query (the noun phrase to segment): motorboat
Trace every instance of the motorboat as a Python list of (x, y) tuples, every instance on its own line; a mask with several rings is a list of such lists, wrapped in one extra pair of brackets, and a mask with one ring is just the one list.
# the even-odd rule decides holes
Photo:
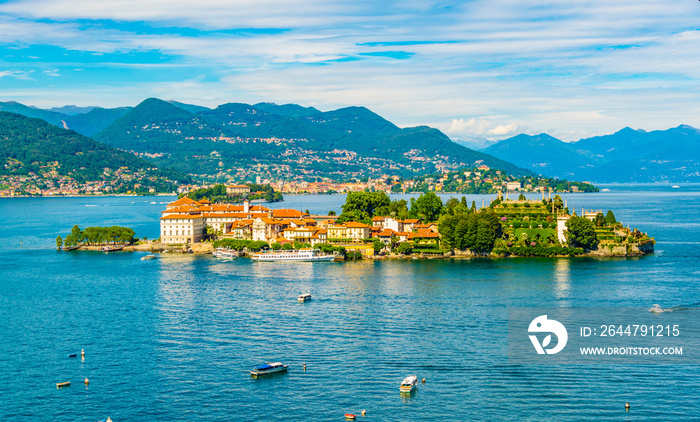
[(290, 250), (268, 251), (260, 252), (251, 256), (251, 259), (255, 261), (289, 261), (312, 262), (329, 262), (334, 260), (335, 256), (331, 254), (324, 254), (319, 250), (307, 249), (309, 250)]
[(674, 189), (678, 189), (681, 187), (677, 185), (675, 185), (671, 187)]
[(213, 251), (213, 255), (218, 258), (236, 258), (239, 256), (239, 252), (236, 250), (228, 248), (222, 248), (220, 247)]
[(358, 415), (347, 413), (345, 414), (344, 415), (345, 419), (351, 420), (355, 420), (357, 416)]
[(156, 255), (150, 254), (141, 258), (141, 260), (149, 260), (156, 259), (157, 257)]
[(418, 379), (416, 375), (409, 375), (403, 380), (400, 386), (400, 392), (403, 393), (409, 393), (413, 391), (413, 390), (417, 388), (417, 385)]
[(303, 294), (298, 297), (298, 302), (303, 302), (311, 300), (312, 297), (311, 294), (306, 293), (308, 294)]
[(654, 304), (652, 308), (649, 309), (650, 312), (655, 313), (661, 313), (665, 311), (657, 304)]
[(268, 363), (263, 365), (255, 366), (250, 372), (251, 376), (259, 376), (271, 374), (281, 372), (287, 371), (288, 365), (285, 365), (280, 362), (276, 362), (272, 363)]

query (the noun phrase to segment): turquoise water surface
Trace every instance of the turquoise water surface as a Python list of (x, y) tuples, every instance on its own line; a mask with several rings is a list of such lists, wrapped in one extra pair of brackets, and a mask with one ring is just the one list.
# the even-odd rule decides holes
[[(0, 219), (4, 233), (0, 242), (0, 370), (0, 421), (96, 421), (110, 416), (113, 421), (316, 420), (343, 420), (343, 413), (367, 410), (366, 421), (523, 420), (600, 420), (604, 421), (691, 420), (700, 415), (698, 367), (693, 365), (585, 366), (508, 365), (506, 336), (508, 307), (648, 307), (654, 302), (666, 307), (700, 302), (700, 186), (684, 185), (679, 189), (656, 185), (648, 186), (610, 186), (610, 192), (568, 196), (569, 206), (613, 209), (618, 219), (657, 238), (656, 254), (642, 258), (616, 259), (499, 259), (394, 261), (331, 263), (256, 263), (243, 258), (226, 263), (208, 256), (161, 255), (158, 260), (140, 261), (144, 253), (55, 252), (55, 235), (66, 235), (72, 225), (125, 225), (150, 238), (158, 236), (158, 216), (170, 198), (24, 198), (0, 200)], [(277, 205), (325, 213), (342, 205), (343, 196), (291, 197)], [(252, 380), (247, 371), (251, 365), (278, 360), (291, 365), (288, 373)], [(426, 380), (411, 397), (402, 397), (397, 389), (401, 380), (410, 373)], [(302, 305), (296, 302), (297, 295), (309, 291), (315, 299)], [(71, 381), (73, 386), (57, 390), (56, 382)], [(85, 348), (85, 359), (67, 357)], [(631, 412), (624, 412), (624, 402), (631, 402)], [(480, 203), (481, 195), (467, 197)]]

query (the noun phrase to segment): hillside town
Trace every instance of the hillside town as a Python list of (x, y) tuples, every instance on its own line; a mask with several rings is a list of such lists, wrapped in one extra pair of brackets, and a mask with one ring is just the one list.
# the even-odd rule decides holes
[(114, 170), (104, 169), (102, 180), (93, 180), (80, 182), (73, 177), (59, 174), (57, 163), (50, 163), (45, 166), (41, 166), (39, 173), (29, 172), (25, 175), (0, 175), (0, 197), (29, 196), (68, 196), (91, 195), (113, 195), (118, 194), (141, 195), (171, 192), (176, 187), (176, 183), (151, 174), (147, 171), (133, 171), (124, 167)]

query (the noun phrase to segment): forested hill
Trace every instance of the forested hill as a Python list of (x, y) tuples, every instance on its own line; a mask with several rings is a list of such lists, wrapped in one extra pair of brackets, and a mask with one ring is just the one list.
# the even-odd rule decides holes
[[(0, 174), (3, 178), (31, 176), (50, 179), (71, 179), (79, 183), (90, 181), (106, 181), (111, 183), (118, 179), (128, 180), (147, 187), (152, 187), (158, 191), (172, 191), (174, 180), (187, 181), (188, 178), (177, 172), (170, 170), (162, 170), (147, 161), (130, 154), (100, 143), (73, 131), (59, 128), (39, 119), (26, 117), (14, 113), (0, 112), (0, 159), (4, 165), (0, 169)], [(165, 189), (166, 184), (172, 185)]]
[(96, 135), (95, 139), (121, 149), (154, 156), (157, 163), (170, 166), (187, 173), (246, 179), (253, 179), (258, 175), (264, 178), (290, 178), (303, 177), (314, 181), (319, 178), (342, 179), (372, 177), (384, 174), (411, 176), (482, 164), (518, 175), (530, 174), (530, 172), (500, 159), (456, 144), (440, 131), (428, 127), (400, 128), (364, 107), (352, 107), (326, 112), (291, 104), (280, 106), (268, 103), (253, 105), (237, 103), (224, 104), (214, 109), (205, 109), (149, 98)]

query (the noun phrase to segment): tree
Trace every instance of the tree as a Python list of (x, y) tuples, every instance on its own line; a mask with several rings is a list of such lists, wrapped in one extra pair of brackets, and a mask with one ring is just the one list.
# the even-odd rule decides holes
[(608, 225), (612, 225), (616, 223), (617, 222), (615, 217), (612, 211), (610, 210), (609, 209), (605, 217), (605, 220)]
[(411, 205), (409, 215), (414, 218), (419, 218), (425, 222), (436, 221), (442, 213), (443, 209), (442, 200), (433, 192), (427, 192), (427, 193), (420, 195), (418, 199), (411, 198)]
[(344, 214), (354, 212), (367, 217), (361, 219), (370, 219), (374, 216), (376, 208), (390, 205), (391, 201), (388, 195), (383, 192), (352, 192), (348, 194), (345, 204), (341, 207), (342, 211), (341, 217)]
[(557, 194), (553, 199), (554, 210), (557, 211), (562, 210), (564, 205), (564, 204), (561, 197)]
[(594, 223), (596, 227), (603, 227), (606, 223), (605, 217), (602, 212), (601, 213), (597, 213), (595, 218)]
[(404, 242), (399, 245), (397, 249), (397, 252), (401, 254), (410, 255), (412, 251), (412, 245), (406, 242)]
[(526, 199), (525, 195), (522, 193), (521, 192), (518, 198), (518, 201), (525, 201)]
[(593, 222), (583, 217), (571, 216), (566, 223), (567, 230), (565, 231), (565, 235), (570, 246), (577, 247), (582, 247), (586, 249), (596, 249), (598, 242)]
[(473, 199), (470, 211), (473, 213), (477, 212), (475, 211), (477, 210), (475, 201)]
[(61, 236), (59, 234), (56, 239), (56, 245), (59, 250), (63, 245), (63, 240)]
[(385, 246), (383, 242), (378, 239), (375, 239), (373, 242), (373, 248), (375, 253), (378, 254), (384, 247)]
[(294, 249), (294, 245), (291, 243), (286, 243), (282, 245), (282, 249), (285, 250), (290, 250)]
[(272, 243), (271, 246), (272, 249), (277, 251), (278, 250), (282, 249), (282, 245), (280, 243), (276, 242), (274, 243)]
[(328, 213), (328, 216), (335, 216), (336, 214), (336, 212), (332, 210), (331, 209)]

